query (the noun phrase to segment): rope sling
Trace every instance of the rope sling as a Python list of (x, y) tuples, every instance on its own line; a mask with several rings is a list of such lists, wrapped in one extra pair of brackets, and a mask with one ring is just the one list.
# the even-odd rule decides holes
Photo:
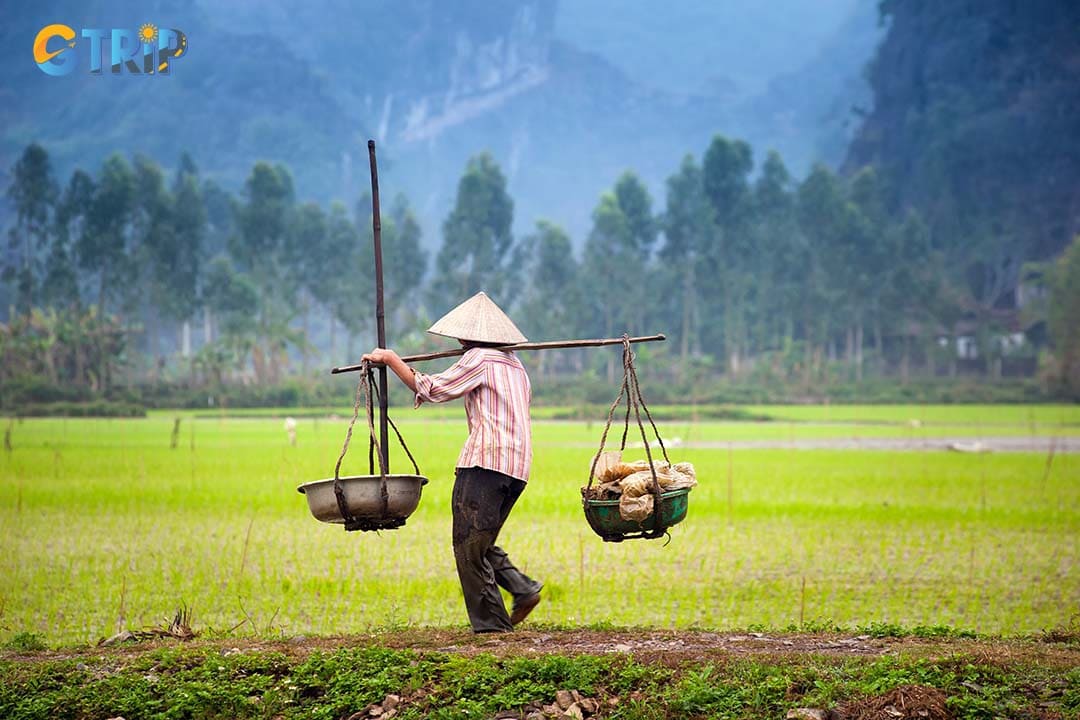
[[(622, 335), (623, 352), (623, 377), (619, 392), (610, 408), (598, 451), (592, 462), (587, 485), (583, 492), (583, 507), (590, 526), (606, 541), (618, 541), (631, 538), (657, 539), (668, 534), (667, 527), (662, 521), (665, 516), (664, 498), (653, 461), (652, 453), (641, 416), (643, 409), (667, 463), (671, 464), (665, 446), (642, 395), (628, 335)], [(630, 424), (630, 416), (632, 410), (642, 439), (652, 478), (652, 490), (654, 501), (652, 529), (646, 529), (642, 522), (638, 531), (629, 533), (607, 527), (589, 497), (595, 477), (596, 467), (605, 448), (615, 411), (625, 396), (627, 404), (619, 452), (625, 451)]]
[[(386, 460), (377, 440), (373, 419), (374, 415), (373, 401), (380, 399), (371, 364), (365, 360), (362, 364), (354, 405), (353, 415), (348, 427), (343, 447), (335, 466), (334, 477), (334, 492), (346, 531), (368, 531), (398, 528), (405, 524), (405, 518), (390, 518), (388, 510), (389, 499)], [(341, 466), (350, 444), (354, 427), (359, 415), (361, 404), (365, 406), (367, 423), (369, 431), (369, 475), (375, 475), (375, 455), (379, 458), (380, 481), (379, 492), (381, 506), (380, 511), (380, 518), (354, 517), (349, 509), (340, 475)], [(413, 466), (416, 476), (421, 474), (414, 458), (395, 423), (387, 415), (387, 419), (399, 442)]]

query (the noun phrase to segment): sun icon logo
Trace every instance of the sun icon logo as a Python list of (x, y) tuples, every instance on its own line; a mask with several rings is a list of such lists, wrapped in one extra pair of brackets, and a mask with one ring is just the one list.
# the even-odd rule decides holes
[(140, 26), (138, 33), (139, 40), (145, 44), (151, 44), (157, 41), (158, 37), (158, 29), (154, 24), (146, 23)]

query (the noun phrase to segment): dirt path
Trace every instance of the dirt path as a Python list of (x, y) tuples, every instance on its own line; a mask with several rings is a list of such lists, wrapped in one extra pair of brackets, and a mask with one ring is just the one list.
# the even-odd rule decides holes
[[(785, 656), (821, 655), (874, 657), (900, 654), (931, 657), (960, 653), (1017, 660), (1021, 658), (1061, 666), (1080, 667), (1080, 646), (1073, 644), (1046, 643), (1030, 639), (969, 639), (875, 638), (867, 635), (835, 633), (740, 633), (681, 630), (587, 630), (519, 631), (509, 635), (477, 636), (467, 631), (420, 630), (351, 638), (361, 644), (374, 643), (389, 647), (464, 654), (488, 653), (501, 656), (555, 654), (564, 655), (599, 655), (625, 653), (638, 659), (674, 664), (748, 655)], [(335, 639), (316, 641), (334, 647)]]
[[(891, 637), (877, 638), (862, 634), (816, 633), (716, 632), (684, 630), (528, 630), (502, 635), (476, 635), (466, 630), (418, 629), (359, 635), (307, 637), (302, 635), (286, 639), (218, 638), (193, 640), (181, 644), (187, 647), (219, 648), (223, 654), (238, 652), (279, 652), (291, 656), (305, 656), (314, 651), (332, 651), (340, 648), (376, 646), (422, 652), (469, 655), (489, 654), (501, 657), (555, 655), (594, 655), (625, 654), (639, 660), (674, 665), (743, 656), (798, 656), (815, 655), (869, 658), (896, 655), (931, 658), (962, 654), (1011, 662), (1024, 661), (1062, 667), (1080, 667), (1080, 644), (1044, 642), (1033, 638), (994, 638), (988, 639)], [(178, 646), (174, 639), (158, 639), (135, 643), (123, 643), (20, 654), (0, 652), (0, 656), (45, 660), (136, 656), (164, 646)]]
[[(636, 657), (699, 660), (712, 655), (737, 654), (784, 654), (817, 653), (845, 655), (881, 655), (889, 652), (888, 642), (865, 635), (783, 635), (760, 633), (722, 633), (699, 631), (612, 631), (572, 630), (568, 631), (526, 631), (498, 637), (477, 637), (467, 634), (447, 636), (445, 642), (433, 642), (432, 650), (453, 653), (467, 653), (485, 652), (498, 655), (571, 654), (602, 655), (616, 653), (626, 653)], [(432, 637), (432, 642), (442, 638)]]
[(987, 436), (983, 437), (885, 438), (834, 438), (775, 440), (748, 440), (727, 442), (686, 442), (681, 447), (719, 449), (765, 449), (828, 450), (925, 451), (946, 451), (967, 453), (1000, 452), (1047, 453), (1052, 449), (1056, 454), (1080, 453), (1080, 436)]
[[(943, 437), (921, 438), (895, 437), (806, 438), (720, 441), (685, 441), (666, 442), (669, 449), (674, 448), (737, 450), (760, 449), (818, 450), (843, 450), (913, 452), (1006, 453), (1036, 453), (1045, 455), (1053, 448), (1054, 454), (1071, 454), (1080, 453), (1080, 436), (986, 436), (982, 437)], [(575, 443), (564, 446), (578, 448), (595, 448), (595, 444)], [(641, 448), (641, 443), (627, 445), (628, 449)]]

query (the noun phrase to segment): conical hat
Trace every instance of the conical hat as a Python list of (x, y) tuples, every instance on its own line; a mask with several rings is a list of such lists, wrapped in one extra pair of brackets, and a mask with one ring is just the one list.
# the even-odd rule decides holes
[(508, 317), (485, 293), (481, 291), (453, 309), (433, 324), (429, 329), (430, 333), (467, 341), (502, 344), (513, 344), (527, 341), (527, 339)]

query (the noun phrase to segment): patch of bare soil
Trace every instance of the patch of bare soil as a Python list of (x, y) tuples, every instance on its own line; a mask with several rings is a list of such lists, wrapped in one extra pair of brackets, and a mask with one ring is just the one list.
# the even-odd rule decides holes
[(570, 631), (533, 631), (477, 641), (469, 638), (436, 648), (445, 652), (487, 652), (497, 654), (587, 654), (594, 655), (625, 653), (636, 657), (674, 662), (697, 661), (720, 655), (820, 653), (842, 655), (881, 655), (887, 651), (887, 642), (866, 636), (786, 635), (762, 633), (721, 633), (698, 631), (619, 631), (574, 630)]
[(832, 713), (840, 720), (952, 720), (952, 715), (948, 709), (946, 696), (936, 688), (917, 685), (903, 685), (884, 694), (843, 704)]

